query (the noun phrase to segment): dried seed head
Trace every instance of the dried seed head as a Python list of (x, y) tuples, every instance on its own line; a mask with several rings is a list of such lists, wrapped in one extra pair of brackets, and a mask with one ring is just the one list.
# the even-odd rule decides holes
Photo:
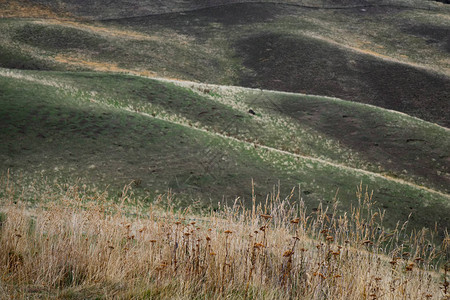
[(154, 239), (153, 239), (148, 242), (154, 243), (157, 241)]
[(261, 214), (260, 216), (265, 219), (267, 220), (272, 218), (272, 216), (265, 214)]
[(182, 223), (180, 221), (176, 221), (175, 223), (176, 225), (180, 225)]
[(292, 256), (294, 252), (292, 250), (288, 250), (284, 252), (283, 257), (288, 257)]
[(293, 219), (289, 222), (293, 224), (298, 224), (300, 219), (301, 218), (296, 218), (294, 219)]
[(263, 248), (265, 246), (261, 243), (255, 243), (254, 246), (254, 248), (259, 249), (259, 248)]
[(232, 231), (228, 230), (224, 231), (225, 234), (229, 234), (234, 233)]
[(334, 241), (334, 238), (332, 236), (328, 235), (327, 237), (326, 235), (326, 240), (328, 241), (332, 241), (330, 242)]
[(211, 239), (208, 235), (206, 238), (207, 241), (210, 241)]

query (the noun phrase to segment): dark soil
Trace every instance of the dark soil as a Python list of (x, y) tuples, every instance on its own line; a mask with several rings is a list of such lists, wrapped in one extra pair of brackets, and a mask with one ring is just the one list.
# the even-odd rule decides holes
[(368, 55), (358, 54), (334, 47), (325, 42), (301, 36), (284, 35), (273, 33), (263, 33), (242, 38), (235, 45), (237, 54), (243, 61), (244, 66), (248, 68), (248, 72), (242, 75), (240, 85), (275, 90), (339, 97), (343, 99), (366, 103), (407, 113), (425, 120), (438, 123), (450, 128), (450, 79), (425, 71), (403, 65), (374, 58)]

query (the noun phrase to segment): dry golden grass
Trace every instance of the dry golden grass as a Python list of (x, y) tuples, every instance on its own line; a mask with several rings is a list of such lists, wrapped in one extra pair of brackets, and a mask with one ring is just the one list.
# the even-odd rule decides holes
[[(270, 195), (263, 205), (258, 205), (255, 198), (250, 209), (243, 208), (238, 201), (215, 212), (194, 214), (191, 208), (176, 211), (170, 194), (158, 198), (151, 205), (144, 205), (127, 197), (129, 186), (124, 189), (123, 196), (114, 203), (107, 199), (107, 194), (74, 185), (45, 186), (38, 189), (34, 185), (18, 191), (18, 185), (5, 176), (1, 179), (0, 264), (0, 294), (5, 298), (108, 298), (157, 298), (180, 299), (204, 298), (263, 299), (449, 299), (448, 278), (443, 269), (448, 258), (448, 239), (438, 247), (426, 239), (426, 230), (406, 237), (402, 227), (386, 233), (381, 226), (382, 215), (372, 210), (370, 196), (359, 188), (360, 205), (345, 216), (337, 216), (333, 209), (320, 208), (312, 214), (307, 215), (303, 202), (294, 202), (293, 193), (284, 199), (278, 194)], [(30, 191), (37, 197), (34, 205), (22, 200)]]
[(40, 5), (27, 0), (19, 0), (21, 1), (13, 0), (0, 0), (0, 17), (7, 17), (30, 18), (60, 18), (69, 16), (67, 13), (55, 12), (43, 5)]
[(151, 77), (155, 77), (158, 75), (154, 72), (146, 70), (138, 71), (128, 69), (120, 68), (117, 63), (102, 62), (94, 61), (90, 61), (83, 59), (71, 56), (61, 55), (57, 55), (54, 59), (56, 62), (70, 65), (80, 67), (87, 68), (91, 70), (106, 72), (110, 72), (123, 73), (141, 76)]
[(38, 24), (51, 25), (56, 25), (60, 26), (73, 28), (85, 31), (96, 34), (101, 36), (112, 37), (129, 40), (151, 40), (149, 41), (161, 40), (161, 38), (157, 36), (152, 36), (140, 33), (135, 31), (123, 30), (111, 27), (111, 28), (106, 27), (99, 24), (85, 24), (81, 22), (73, 20), (63, 19), (49, 19), (36, 21), (34, 22)]

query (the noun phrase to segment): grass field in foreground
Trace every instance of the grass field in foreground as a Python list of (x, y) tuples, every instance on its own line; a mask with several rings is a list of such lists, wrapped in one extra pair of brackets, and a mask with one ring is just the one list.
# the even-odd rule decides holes
[(143, 299), (282, 299), (293, 298), (316, 299), (445, 299), (449, 296), (448, 285), (449, 236), (442, 245), (435, 245), (425, 230), (408, 236), (401, 227), (387, 232), (382, 226), (382, 217), (373, 207), (369, 195), (359, 191), (359, 203), (347, 216), (338, 216), (333, 208), (320, 207), (313, 215), (305, 211), (303, 202), (275, 193), (265, 205), (253, 205), (248, 209), (237, 204), (223, 207), (216, 212), (207, 211), (198, 216), (188, 206), (181, 210), (174, 209), (170, 196), (160, 198), (151, 205), (135, 201), (125, 193), (115, 201), (105, 198), (105, 194), (68, 183), (59, 185), (45, 185), (45, 193), (39, 193), (30, 186), (24, 190), (36, 194), (36, 206), (21, 197), (21, 188), (10, 181), (10, 177), (2, 176), (0, 180), (0, 271), (2, 298)]

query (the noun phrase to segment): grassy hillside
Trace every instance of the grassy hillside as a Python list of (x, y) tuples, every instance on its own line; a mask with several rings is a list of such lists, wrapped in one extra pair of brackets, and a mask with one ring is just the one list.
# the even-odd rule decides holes
[[(423, 169), (408, 165), (409, 160), (380, 160), (380, 165), (369, 165), (367, 158), (374, 159), (389, 149), (406, 151), (403, 147), (415, 148), (408, 142), (395, 143), (396, 139), (381, 144), (379, 152), (364, 152), (351, 144), (364, 143), (364, 126), (360, 126), (363, 134), (350, 134), (354, 138), (347, 139), (325, 133), (335, 114), (339, 124), (350, 108), (353, 113), (375, 115), (383, 110), (352, 103), (320, 98), (289, 95), (240, 89), (233, 92), (226, 88), (182, 88), (169, 83), (130, 76), (89, 73), (55, 73), (25, 72), (3, 70), (1, 79), (2, 101), (1, 135), (4, 142), (0, 149), (3, 162), (3, 173), (8, 169), (31, 180), (42, 177), (67, 181), (80, 177), (84, 183), (97, 185), (102, 188), (109, 185), (113, 194), (119, 192), (124, 185), (134, 181), (134, 193), (140, 197), (151, 197), (170, 188), (179, 195), (180, 200), (199, 199), (202, 203), (215, 205), (224, 198), (231, 200), (238, 196), (249, 205), (252, 177), (255, 182), (258, 197), (263, 198), (279, 180), (285, 193), (299, 184), (309, 210), (318, 206), (320, 202), (330, 203), (339, 189), (338, 197), (342, 203), (339, 208), (343, 211), (356, 201), (354, 193), (360, 182), (376, 191), (374, 198), (378, 207), (387, 210), (386, 225), (394, 228), (396, 221), (405, 221), (412, 211), (411, 223), (413, 227), (433, 226), (436, 221), (442, 229), (448, 226), (448, 195), (431, 190), (445, 187), (447, 173), (445, 159), (449, 132), (443, 128), (396, 113), (383, 112), (388, 123), (401, 125), (396, 129), (381, 129), (372, 131), (378, 134), (409, 136), (414, 132), (426, 135), (441, 159), (422, 163)], [(397, 171), (391, 165), (409, 168), (399, 179), (384, 176), (373, 170), (383, 166), (388, 174)], [(311, 123), (305, 126), (289, 114), (302, 107)], [(328, 106), (329, 115), (321, 119), (307, 112), (317, 110), (317, 105)], [(372, 130), (373, 122), (367, 117), (367, 132)], [(434, 176), (437, 163), (443, 172)], [(247, 113), (250, 106), (256, 111), (257, 115)], [(283, 107), (287, 110), (273, 112), (274, 107)]]
[[(138, 72), (153, 75), (212, 83), (243, 86), (330, 96), (374, 105), (403, 112), (448, 127), (450, 123), (448, 118), (450, 90), (448, 51), (450, 21), (445, 17), (450, 10), (445, 6), (430, 2), (430, 10), (426, 10), (416, 3), (373, 6), (372, 3), (342, 3), (347, 9), (319, 9), (290, 4), (259, 3), (241, 3), (177, 13), (130, 18), (125, 16), (101, 22), (61, 19), (57, 20), (1, 19), (0, 47), (6, 54), (0, 61), (0, 66), (30, 69), (106, 70)], [(120, 9), (111, 5), (110, 10)], [(89, 6), (78, 5), (84, 9)]]
[[(111, 22), (137, 31), (154, 32), (154, 28), (162, 30), (170, 29), (194, 39), (197, 44), (223, 52), (220, 48), (230, 49), (229, 67), (235, 75), (232, 79), (236, 85), (331, 96), (375, 105), (400, 111), (448, 126), (448, 119), (441, 111), (450, 111), (448, 102), (450, 86), (447, 57), (447, 39), (448, 25), (444, 19), (440, 25), (430, 24), (433, 16), (438, 17), (439, 12), (430, 12), (384, 7), (379, 8), (355, 9), (327, 11), (271, 4), (236, 4), (184, 13), (116, 20)], [(417, 25), (429, 32), (433, 32), (433, 27), (440, 28), (444, 34), (437, 33), (432, 43), (425, 43), (427, 36), (418, 34), (409, 23), (410, 18), (419, 18)], [(208, 79), (209, 72), (194, 78), (200, 81), (216, 82), (213, 77)]]

